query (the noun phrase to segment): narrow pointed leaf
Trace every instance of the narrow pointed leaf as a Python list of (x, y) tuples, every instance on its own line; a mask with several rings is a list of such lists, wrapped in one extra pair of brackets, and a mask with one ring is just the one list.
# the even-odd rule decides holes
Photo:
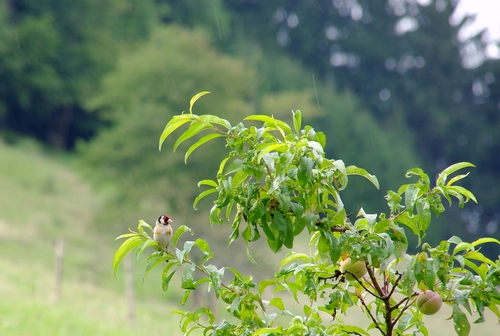
[(473, 246), (475, 246), (486, 243), (493, 243), (500, 244), (500, 241), (497, 239), (490, 237), (484, 237), (486, 238), (481, 238), (477, 240), (470, 244)]
[(449, 180), (447, 184), (445, 185), (450, 186), (454, 183), (466, 177), (471, 173), (469, 172), (466, 174), (464, 174), (458, 175)]
[(250, 120), (259, 121), (263, 122), (267, 124), (274, 125), (282, 129), (288, 133), (292, 133), (292, 131), (289, 125), (282, 121), (266, 115), (252, 115), (247, 117), (243, 120)]
[(224, 127), (228, 130), (230, 130), (232, 127), (228, 120), (220, 118), (216, 116), (212, 115), (203, 115), (199, 116), (200, 120), (214, 124), (216, 124), (220, 125)]
[(121, 244), (114, 256), (113, 261), (113, 268), (115, 277), (116, 277), (116, 273), (119, 266), (121, 262), (127, 253), (131, 251), (134, 248), (138, 246), (144, 241), (143, 237), (139, 235), (135, 235), (135, 236), (129, 238)]
[(192, 290), (196, 289), (194, 286), (194, 279), (195, 265), (193, 264), (187, 264), (182, 274), (181, 279), (181, 288), (186, 289)]
[(207, 180), (203, 180), (199, 182), (198, 183), (198, 187), (200, 187), (202, 185), (206, 185), (211, 186), (215, 188), (219, 187), (218, 186), (217, 182), (214, 182), (216, 181), (205, 179)]
[(187, 140), (201, 132), (207, 129), (213, 129), (213, 125), (206, 123), (195, 122), (177, 139), (173, 147), (173, 151), (175, 151), (181, 143)]
[(437, 181), (436, 180), (436, 185), (444, 185), (449, 175), (461, 169), (468, 167), (474, 167), (476, 166), (471, 163), (467, 162), (461, 162), (452, 165), (443, 170), (439, 175)]
[(136, 260), (138, 260), (140, 255), (147, 247), (152, 246), (158, 248), (158, 244), (155, 240), (151, 239), (148, 239), (141, 245), (137, 247), (136, 252)]
[(300, 110), (295, 110), (297, 111), (293, 112), (293, 124), (295, 132), (298, 133), (300, 132), (302, 120), (302, 115)]
[[(163, 291), (167, 291), (171, 280), (175, 274), (178, 268), (179, 268), (179, 264), (175, 263), (169, 263), (165, 268), (163, 273), (163, 277), (162, 286)], [(174, 268), (171, 272), (171, 273), (167, 275), (169, 269), (173, 267)]]
[(453, 303), (453, 315), (454, 327), (456, 332), (458, 336), (468, 336), (470, 333), (470, 324), (468, 321), (467, 317), (464, 312), (460, 309), (457, 303)]
[(211, 193), (216, 193), (218, 190), (214, 188), (206, 190), (205, 191), (199, 194), (196, 198), (193, 203), (193, 207), (196, 211), (197, 209), (197, 205), (199, 201), (208, 195), (213, 194)]
[(357, 167), (353, 165), (346, 167), (346, 171), (347, 175), (357, 175), (365, 177), (367, 179), (378, 189), (380, 188), (378, 180), (376, 176), (368, 173), (365, 169)]
[(211, 133), (213, 134), (208, 134), (199, 139), (199, 140), (192, 145), (191, 146), (186, 152), (185, 157), (185, 163), (187, 163), (188, 156), (189, 157), (192, 153), (192, 152), (202, 145), (208, 142), (209, 141), (219, 137), (222, 137), (223, 135), (219, 133)]
[(172, 238), (172, 246), (175, 247), (176, 247), (178, 239), (179, 239), (182, 234), (186, 232), (186, 231), (191, 233), (191, 235), (193, 235), (193, 231), (191, 229), (184, 225), (181, 226), (175, 230), (175, 231)]
[(184, 124), (194, 120), (193, 116), (191, 115), (181, 115), (184, 116), (188, 116), (188, 118), (179, 118), (173, 117), (170, 121), (165, 127), (160, 137), (159, 142), (159, 149), (161, 152), (161, 148), (163, 143), (168, 136)]
[(258, 155), (257, 161), (260, 162), (263, 157), (270, 152), (274, 150), (279, 151), (284, 151), (287, 147), (287, 145), (285, 144), (280, 143), (277, 143), (273, 144), (265, 144), (267, 145), (263, 147)]
[(474, 194), (465, 188), (460, 186), (451, 186), (447, 187), (448, 192), (452, 191), (464, 196), (467, 198), (466, 203), (468, 199), (472, 199), (475, 203), (477, 203), (477, 199), (475, 198)]
[(153, 268), (164, 262), (166, 260), (163, 258), (157, 258), (152, 262), (148, 264), (143, 275), (143, 281), (145, 278)]
[(190, 101), (190, 106), (189, 108), (190, 114), (194, 114), (192, 112), (192, 109), (196, 101), (200, 98), (205, 95), (209, 94), (211, 93), (207, 91), (203, 91), (193, 96)]
[(209, 266), (204, 267), (205, 271), (208, 273), (212, 284), (215, 291), (216, 297), (219, 298), (221, 289), (222, 278), (220, 273), (216, 266), (212, 265), (207, 265)]

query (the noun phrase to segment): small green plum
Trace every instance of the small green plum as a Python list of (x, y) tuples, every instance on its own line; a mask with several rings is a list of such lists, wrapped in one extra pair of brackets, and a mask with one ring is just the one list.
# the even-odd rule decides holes
[(355, 281), (357, 277), (357, 279), (361, 279), (367, 272), (366, 264), (362, 261), (358, 261), (353, 263), (351, 262), (351, 258), (346, 258), (346, 259), (340, 262), (340, 270), (341, 272), (345, 272), (345, 277), (347, 281)]
[(443, 301), (439, 294), (430, 290), (422, 292), (418, 295), (416, 302), (418, 308), (423, 314), (428, 315), (432, 315), (438, 312), (441, 308)]

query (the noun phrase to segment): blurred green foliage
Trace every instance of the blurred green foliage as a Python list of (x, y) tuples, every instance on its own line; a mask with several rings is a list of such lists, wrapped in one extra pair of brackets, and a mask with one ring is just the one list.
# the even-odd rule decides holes
[[(438, 1), (424, 7), (412, 2), (403, 3), (401, 15), (385, 1), (359, 2), (361, 17), (355, 16), (355, 2), (280, 1), (270, 2), (219, 0), (203, 2), (171, 0), (85, 0), (74, 2), (20, 0), (0, 1), (0, 128), (7, 139), (13, 133), (33, 136), (61, 149), (71, 149), (78, 140), (92, 140), (90, 147), (101, 147), (100, 160), (97, 148), (81, 152), (98, 169), (104, 168), (121, 186), (110, 188), (133, 208), (138, 204), (119, 190), (133, 186), (149, 197), (148, 186), (142, 183), (158, 172), (157, 164), (137, 164), (138, 156), (147, 153), (139, 144), (125, 145), (126, 134), (144, 135), (137, 129), (150, 130), (143, 140), (159, 131), (151, 120), (162, 110), (166, 118), (185, 109), (185, 102), (195, 92), (206, 90), (213, 92), (207, 103), (220, 109), (219, 115), (267, 113), (286, 119), (290, 110), (301, 109), (309, 122), (329, 135), (335, 142), (326, 149), (331, 157), (341, 156), (352, 163), (369, 168), (380, 178), (382, 190), (394, 187), (387, 182), (410, 166), (425, 166), (431, 174), (452, 161), (469, 161), (477, 163), (478, 174), (467, 181), (467, 187), (476, 192), (482, 206), (473, 209), (463, 218), (451, 214), (449, 224), (436, 227), (439, 232), (475, 230), (497, 230), (500, 195), (497, 189), (500, 142), (498, 111), (500, 62), (488, 61), (468, 70), (461, 66), (467, 60), (463, 45), (454, 38), (461, 25), (452, 28), (447, 20), (454, 7), (445, 1), (437, 11)], [(179, 191), (185, 184), (180, 177), (173, 182), (158, 185), (168, 196), (151, 196), (152, 202), (143, 200), (148, 209), (157, 209), (159, 203), (183, 210), (194, 191)], [(163, 164), (174, 172), (186, 170), (179, 157), (168, 155)], [(403, 18), (417, 21), (417, 30), (400, 33), (395, 28)], [(105, 154), (105, 146), (126, 147), (120, 160)], [(177, 41), (174, 37), (159, 37), (171, 28), (190, 41)], [(196, 165), (210, 170), (211, 152)], [(480, 35), (471, 41), (481, 57)], [(373, 189), (361, 194), (367, 199), (378, 199)], [(359, 185), (352, 189), (364, 190), (367, 186)], [(349, 204), (362, 204), (361, 199)], [(198, 108), (206, 108), (203, 101)]]

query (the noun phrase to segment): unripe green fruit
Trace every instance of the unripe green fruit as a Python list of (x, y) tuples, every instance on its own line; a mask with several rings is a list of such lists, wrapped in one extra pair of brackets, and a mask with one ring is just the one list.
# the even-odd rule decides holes
[(417, 298), (416, 303), (418, 308), (423, 314), (428, 315), (432, 315), (438, 312), (441, 308), (443, 301), (440, 295), (430, 290), (420, 293)]
[[(348, 258), (340, 262), (340, 270), (341, 272), (345, 272), (345, 277), (347, 281), (355, 281), (357, 277), (357, 279), (361, 279), (367, 272), (366, 264), (362, 261), (358, 261), (354, 263), (351, 262), (351, 258)], [(350, 272), (351, 273), (347, 273), (346, 271)]]

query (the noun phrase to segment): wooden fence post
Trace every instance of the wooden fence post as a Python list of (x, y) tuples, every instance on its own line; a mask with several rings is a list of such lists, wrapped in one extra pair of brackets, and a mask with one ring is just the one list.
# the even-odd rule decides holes
[(54, 278), (54, 282), (53, 301), (56, 302), (60, 300), (62, 289), (63, 274), (64, 260), (64, 238), (60, 237), (55, 240), (55, 257)]

